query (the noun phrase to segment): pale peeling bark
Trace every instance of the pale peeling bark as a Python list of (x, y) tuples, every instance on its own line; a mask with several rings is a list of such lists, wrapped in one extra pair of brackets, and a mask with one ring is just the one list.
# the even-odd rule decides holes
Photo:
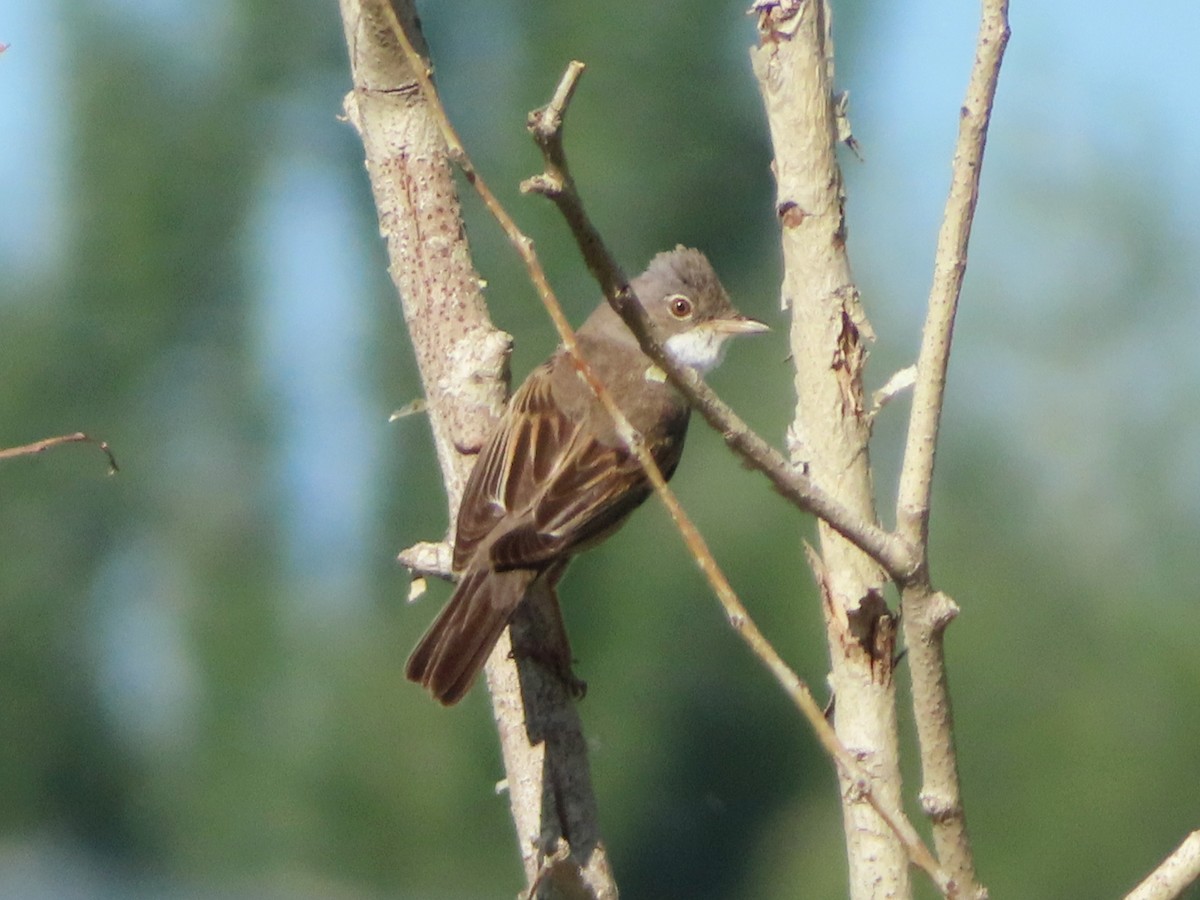
[[(834, 151), (839, 132), (832, 86), (832, 47), (828, 34), (828, 11), (821, 2), (758, 3), (761, 43), (751, 54), (769, 122), (774, 149), (784, 263), (783, 304), (792, 311), (791, 341), (797, 397), (795, 420), (789, 436), (793, 463), (807, 468), (816, 483), (866, 520), (875, 520), (868, 452), (869, 424), (864, 411), (862, 372), (871, 331), (854, 284), (846, 251), (842, 178)], [(821, 553), (809, 552), (822, 596), (830, 651), (836, 729), (841, 740), (875, 778), (883, 800), (897, 809), (901, 804), (893, 672), (895, 625), (883, 599), (885, 574), (879, 565), (822, 522), (820, 526)], [(843, 778), (843, 807), (853, 899), (909, 896), (908, 854), (893, 831)]]
[[(345, 99), (345, 113), (362, 138), (382, 235), (386, 241), (390, 273), (398, 290), (425, 391), (428, 413), (447, 494), (451, 535), (463, 488), (476, 454), (507, 396), (509, 336), (491, 326), (482, 294), (482, 283), (471, 262), (444, 133), (396, 36), (397, 26), (422, 56), (426, 52), (413, 5), (406, 0), (340, 0), (355, 89)], [(561, 683), (531, 663), (510, 659), (510, 636), (507, 630), (487, 663), (487, 677), (506, 770), (508, 793), (530, 897), (615, 899), (617, 891), (598, 830), (584, 738), (574, 705)], [(431, 574), (444, 574), (449, 554), (430, 544), (401, 555), (405, 561), (420, 559)], [(513, 629), (542, 632), (543, 597), (523, 605)]]

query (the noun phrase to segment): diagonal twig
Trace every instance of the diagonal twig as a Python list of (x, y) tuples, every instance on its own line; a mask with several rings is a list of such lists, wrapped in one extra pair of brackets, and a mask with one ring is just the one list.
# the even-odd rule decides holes
[[(578, 351), (574, 333), (556, 299), (530, 239), (519, 228), (473, 166), (440, 101), (427, 69), (397, 23), (395, 31), (402, 50), (410, 59), (421, 90), (451, 150), (451, 154), (523, 260), (537, 292), (576, 367), (604, 405), (628, 447), (634, 453), (724, 607), (729, 622), (765, 664), (816, 731), (819, 740), (837, 764), (904, 843), (914, 863), (926, 870), (945, 893), (950, 882), (901, 809), (886, 809), (871, 788), (871, 779), (832, 729), (805, 683), (790, 669), (758, 629), (720, 569), (696, 527), (679, 504), (642, 441)], [(620, 297), (624, 294), (624, 307), (639, 311), (626, 279), (585, 214), (577, 195), (568, 208), (591, 244), (610, 265), (603, 277), (593, 268), (608, 300), (622, 313)], [(583, 68), (582, 63), (572, 63), (556, 89), (548, 114), (561, 132), (562, 118)], [(642, 346), (672, 376), (683, 375), (653, 342)], [(547, 168), (567, 172), (559, 136), (556, 165), (547, 159)], [(802, 476), (794, 493), (820, 492)], [(851, 514), (845, 512), (840, 520), (848, 530), (854, 531)], [(691, 400), (696, 391), (687, 389), (687, 378), (676, 382)], [(879, 530), (879, 546), (887, 545), (887, 533)], [(829, 510), (841, 506), (826, 496)], [(781, 477), (788, 464), (784, 460), (778, 471)], [(565, 201), (555, 200), (561, 210)], [(585, 255), (591, 269), (593, 260)]]
[(897, 581), (910, 575), (916, 558), (911, 549), (896, 535), (850, 510), (796, 467), (752, 429), (695, 372), (681, 366), (665, 354), (652, 322), (633, 297), (629, 282), (585, 212), (565, 158), (562, 140), (563, 113), (585, 68), (581, 62), (570, 62), (550, 103), (529, 115), (528, 127), (543, 155), (545, 171), (522, 182), (522, 191), (545, 195), (556, 204), (571, 230), (588, 267), (612, 305), (631, 328), (644, 351), (662, 368), (689, 402), (723, 438), (728, 446), (751, 468), (762, 472), (781, 495), (825, 522), (881, 564)]
[[(643, 349), (671, 376), (672, 380), (733, 447), (748, 446), (751, 440), (766, 450), (753, 461), (759, 470), (767, 471), (769, 454), (777, 457), (788, 485), (809, 497), (821, 495), (848, 520), (851, 514), (788, 466), (786, 462), (729, 409), (696, 374), (678, 366), (663, 351), (649, 320), (585, 210), (567, 165), (562, 139), (563, 119), (576, 83), (584, 68), (582, 63), (570, 63), (550, 104), (530, 114), (529, 127), (544, 156), (545, 172), (524, 182), (522, 190), (548, 195), (564, 215), (590, 268), (611, 304), (636, 334)], [(945, 893), (950, 882), (902, 811), (885, 805), (872, 787), (872, 780), (841, 741), (804, 682), (794, 673), (758, 628), (716, 562), (700, 534), (667, 485), (652, 458), (635, 441), (632, 445), (656, 490), (725, 611), (728, 622), (773, 675), (812, 726), (820, 742), (850, 782), (902, 841), (914, 863), (927, 871)], [(869, 533), (887, 540), (887, 533), (873, 525)], [(613, 404), (608, 410), (615, 420), (621, 415)]]

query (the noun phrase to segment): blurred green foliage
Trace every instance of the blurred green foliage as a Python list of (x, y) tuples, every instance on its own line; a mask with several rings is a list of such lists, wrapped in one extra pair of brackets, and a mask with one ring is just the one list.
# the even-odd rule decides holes
[[(439, 536), (447, 521), (427, 434), (419, 418), (383, 423), (420, 390), (384, 266), (356, 138), (336, 117), (349, 79), (333, 4), (236, 0), (205, 7), (91, 1), (60, 5), (56, 108), (64, 133), (54, 266), (5, 280), (0, 297), (0, 445), (83, 429), (112, 443), (123, 471), (106, 479), (101, 456), (80, 445), (0, 466), (0, 875), (16, 896), (85, 896), (512, 897), (521, 882), (492, 727), (482, 690), (446, 712), (402, 679), (402, 659), (448, 590), (439, 584), (414, 608), (392, 557), (402, 545)], [(1087, 898), (1120, 894), (1197, 823), (1200, 729), (1197, 579), (1197, 392), (1190, 337), (1175, 336), (1196, 288), (1195, 232), (1175, 228), (1167, 185), (1128, 181), (1128, 159), (1101, 154), (1091, 170), (1065, 178), (1050, 159), (1026, 166), (1022, 117), (998, 119), (954, 363), (933, 524), (935, 578), (964, 608), (948, 640), (966, 797), (982, 875), (997, 897)], [(780, 443), (791, 407), (765, 128), (746, 57), (753, 30), (736, 3), (700, 2), (508, 5), (468, 0), (422, 6), (442, 90), (478, 167), (532, 235), (570, 312), (579, 320), (597, 297), (554, 210), (515, 187), (537, 167), (523, 113), (544, 102), (568, 58), (590, 64), (568, 123), (568, 151), (594, 217), (630, 271), (675, 242), (705, 248), (743, 309), (780, 325), (766, 341), (734, 350), (713, 384), (767, 436)], [(578, 561), (564, 585), (566, 614), (590, 693), (582, 706), (606, 836), (626, 896), (708, 898), (835, 897), (845, 893), (841, 825), (831, 767), (784, 699), (730, 632), (661, 510), (652, 504), (601, 550)], [(819, 611), (799, 547), (814, 529), (731, 458), (699, 423), (675, 483), (759, 622), (818, 693), (826, 666)], [(936, 219), (917, 226), (887, 204), (891, 134), (870, 114), (857, 121), (868, 163), (847, 159), (854, 261), (879, 333), (872, 387), (913, 356)], [(497, 323), (519, 336), (513, 368), (519, 377), (555, 343), (511, 250), (469, 196), (469, 229)], [(889, 76), (876, 51), (894, 26), (866, 2), (837, 4), (841, 79), (867, 98)], [(284, 226), (323, 225), (287, 217), (287, 201), (318, 181), (353, 211), (336, 248), (290, 246)], [(884, 520), (902, 438), (903, 403), (881, 415), (874, 451)], [(3, 68), (45, 51), (26, 42), (0, 59)], [(949, 147), (937, 146), (920, 165), (944, 171)], [(333, 276), (307, 281), (328, 253)], [(908, 794), (920, 784), (909, 752)], [(921, 251), (894, 258), (909, 238)]]

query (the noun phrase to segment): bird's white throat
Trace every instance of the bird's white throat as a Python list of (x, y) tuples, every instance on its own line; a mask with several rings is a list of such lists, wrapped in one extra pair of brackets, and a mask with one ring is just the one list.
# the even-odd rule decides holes
[(667, 354), (678, 364), (695, 369), (701, 374), (705, 374), (717, 366), (722, 360), (730, 334), (720, 332), (704, 324), (686, 331), (672, 336), (666, 340), (663, 346)]

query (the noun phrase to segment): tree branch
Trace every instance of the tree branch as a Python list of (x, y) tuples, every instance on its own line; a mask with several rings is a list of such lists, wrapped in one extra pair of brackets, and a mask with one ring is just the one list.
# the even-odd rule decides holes
[(925, 552), (933, 469), (955, 316), (967, 262), (967, 250), (978, 195), (984, 150), (1003, 55), (1010, 33), (1007, 16), (1007, 0), (984, 0), (974, 64), (960, 115), (960, 125), (952, 169), (951, 186), (938, 239), (933, 282), (918, 360), (908, 435), (898, 493), (897, 529), (909, 543)]
[[(609, 302), (636, 335), (644, 351), (664, 369), (681, 391), (755, 468), (778, 471), (790, 487), (813, 493), (848, 518), (853, 515), (791, 467), (743, 422), (691, 371), (680, 367), (664, 353), (653, 326), (636, 299), (625, 276), (590, 219), (569, 170), (563, 143), (563, 126), (567, 107), (584, 68), (581, 62), (570, 63), (549, 104), (529, 115), (529, 128), (543, 154), (544, 172), (523, 182), (522, 191), (543, 194), (554, 202), (566, 220), (587, 263)], [(822, 745), (832, 757), (853, 801), (868, 804), (894, 833), (914, 863), (927, 871), (944, 893), (950, 882), (898, 805), (889, 802), (874, 775), (863, 766), (860, 757), (848, 749), (831, 726), (805, 683), (793, 672), (756, 625), (715, 560), (703, 538), (670, 489), (653, 460), (600, 383), (592, 385), (642, 465), (727, 615), (732, 627), (777, 680), (813, 728)], [(553, 297), (543, 297), (544, 302), (553, 303), (551, 314), (557, 325), (562, 316)], [(573, 349), (575, 340), (568, 327), (559, 329), (565, 344)], [(742, 448), (755, 446), (755, 456), (746, 457)], [(887, 533), (872, 524), (871, 528), (886, 539)]]
[(586, 213), (565, 157), (562, 137), (563, 115), (585, 66), (579, 62), (570, 63), (550, 104), (530, 113), (528, 127), (543, 156), (545, 171), (522, 182), (522, 191), (544, 195), (555, 203), (572, 231), (585, 262), (610, 303), (634, 333), (641, 346), (695, 408), (749, 468), (762, 472), (781, 495), (819, 518), (882, 565), (894, 578), (909, 576), (916, 557), (900, 538), (849, 508), (814, 482), (802, 468), (795, 466), (753, 430), (692, 370), (685, 368), (666, 355), (652, 322), (634, 298), (627, 278)]
[(923, 808), (931, 820), (939, 861), (951, 873), (964, 896), (983, 898), (988, 894), (977, 878), (959, 782), (952, 713), (944, 655), (944, 630), (959, 610), (951, 598), (933, 589), (928, 570), (928, 529), (932, 476), (954, 321), (967, 259), (967, 249), (978, 193), (982, 161), (1001, 63), (1008, 38), (1007, 0), (984, 0), (975, 58), (961, 115), (949, 196), (939, 236), (933, 283), (918, 362), (907, 441), (897, 500), (897, 531), (919, 552), (919, 564), (910, 579), (900, 581), (903, 610), (903, 628), (912, 681), (912, 699), (924, 778), (920, 795)]
[[(344, 102), (347, 116), (363, 138), (369, 176), (389, 257), (389, 270), (399, 292), (426, 395), (430, 420), (447, 493), (451, 535), (462, 492), (475, 455), (501, 408), (507, 390), (507, 357), (510, 339), (491, 325), (465, 238), (449, 156), (455, 157), (474, 180), (461, 145), (445, 118), (431, 81), (412, 0), (339, 0), (355, 86)], [(510, 659), (510, 635), (507, 629), (487, 663), (486, 672), (507, 775), (506, 782), (527, 882), (532, 892), (544, 897), (567, 882), (577, 888), (576, 894), (602, 900), (616, 897), (616, 888), (596, 823), (596, 807), (578, 713), (560, 681), (532, 661)], [(523, 604), (513, 627), (535, 628), (539, 602)], [(435, 551), (431, 568), (443, 567)]]
[[(829, 5), (825, 0), (755, 0), (759, 41), (751, 56), (771, 135), (784, 266), (781, 294), (784, 308), (791, 310), (791, 342), (796, 404), (788, 442), (793, 461), (807, 466), (813, 480), (866, 521), (876, 521), (869, 458), (870, 419), (865, 407), (862, 373), (873, 336), (854, 281), (847, 252), (843, 180), (836, 153), (837, 144), (849, 134), (843, 105), (834, 94), (834, 58)], [(819, 522), (820, 551), (807, 554), (821, 592), (839, 737), (874, 775), (886, 802), (899, 806), (902, 796), (894, 675), (896, 622), (884, 599), (885, 571), (839, 530)], [(843, 784), (843, 824), (849, 867), (850, 896), (855, 899), (908, 896), (911, 890), (906, 852), (888, 826)], [(906, 574), (890, 564), (886, 572), (896, 579)]]
[(1153, 872), (1125, 897), (1125, 900), (1172, 900), (1181, 896), (1186, 889), (1200, 878), (1200, 830), (1192, 832)]
[(39, 454), (51, 448), (69, 443), (90, 443), (99, 448), (107, 458), (109, 466), (109, 475), (116, 474), (119, 470), (115, 457), (107, 442), (93, 438), (82, 432), (43, 439), (26, 445), (8, 448), (0, 448), (0, 459), (6, 459)]

